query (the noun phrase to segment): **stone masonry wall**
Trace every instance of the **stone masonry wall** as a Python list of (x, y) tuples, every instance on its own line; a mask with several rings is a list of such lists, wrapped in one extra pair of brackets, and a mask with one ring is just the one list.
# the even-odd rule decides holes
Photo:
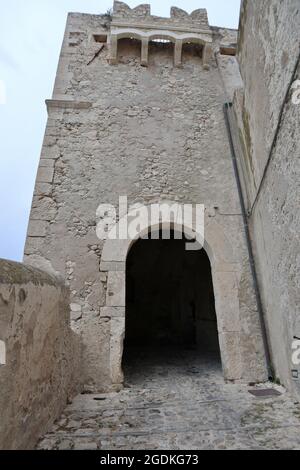
[(80, 391), (81, 363), (81, 348), (76, 334), (70, 329), (68, 292), (62, 280), (44, 272), (12, 262), (0, 260), (0, 343), (5, 346), (6, 358), (3, 354), (0, 367), (0, 450), (33, 449), (38, 440), (51, 426), (60, 415), (69, 400)]
[(87, 390), (107, 390), (110, 386), (109, 353), (112, 322), (110, 317), (100, 317), (100, 310), (105, 304), (108, 273), (99, 271), (103, 242), (96, 237), (96, 211), (99, 204), (108, 203), (118, 206), (119, 195), (127, 195), (129, 204), (142, 203), (148, 204), (168, 200), (183, 203), (202, 203), (206, 205), (207, 217), (213, 218), (225, 233), (233, 248), (237, 270), (234, 285), (238, 292), (242, 330), (235, 341), (241, 341), (243, 352), (244, 380), (264, 380), (265, 373), (260, 329), (254, 296), (241, 215), (222, 108), (225, 98), (225, 92), (216, 61), (212, 60), (210, 70), (204, 70), (200, 56), (185, 52), (182, 69), (174, 67), (170, 45), (151, 44), (148, 68), (140, 66), (140, 48), (137, 42), (121, 39), (119, 46), (119, 64), (114, 66), (109, 64), (108, 43), (100, 44), (94, 39), (110, 33), (104, 16), (73, 14), (69, 15), (52, 101), (47, 102), (49, 115), (37, 178), (25, 252), (25, 262), (39, 266), (46, 263), (65, 277), (71, 289), (72, 327), (81, 334), (84, 347), (84, 370)]
[(300, 170), (299, 162), (300, 148), (300, 106), (293, 103), (293, 90), (290, 85), (300, 78), (300, 67), (294, 73), (300, 50), (300, 0), (244, 0), (242, 5), (239, 40), (239, 62), (245, 88), (236, 94), (234, 108), (243, 149), (239, 154), (240, 171), (243, 179), (244, 191), (250, 215), (249, 219), (254, 242), (265, 311), (267, 319), (273, 361), (276, 375), (282, 382), (296, 393), (300, 394), (300, 380), (292, 380), (292, 370), (297, 370), (297, 366), (292, 363), (292, 344), (294, 336), (300, 336), (299, 308), (299, 192)]

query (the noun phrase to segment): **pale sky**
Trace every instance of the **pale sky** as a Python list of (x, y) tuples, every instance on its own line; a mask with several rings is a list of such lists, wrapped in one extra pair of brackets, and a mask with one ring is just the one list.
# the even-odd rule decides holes
[[(0, 257), (20, 261), (23, 256), (23, 251), (32, 197), (47, 116), (44, 101), (51, 97), (66, 20), (67, 12), (72, 11), (98, 14), (105, 13), (112, 5), (114, 0), (0, 0), (0, 218)], [(150, 0), (153, 15), (169, 16), (170, 7), (174, 5), (190, 12), (199, 8), (207, 8), (210, 25), (238, 28), (240, 0), (163, 0)], [(127, 0), (127, 4), (133, 7), (147, 1), (135, 1)]]

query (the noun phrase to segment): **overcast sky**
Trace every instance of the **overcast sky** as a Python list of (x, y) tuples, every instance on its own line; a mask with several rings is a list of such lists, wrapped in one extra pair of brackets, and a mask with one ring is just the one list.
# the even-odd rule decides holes
[[(91, 13), (103, 13), (112, 7), (113, 0), (0, 0), (0, 257), (20, 261), (22, 257), (35, 179), (46, 121), (45, 99), (51, 97), (59, 54), (64, 31), (67, 12), (72, 11)], [(237, 28), (239, 15), (240, 0), (150, 0), (153, 15), (169, 16), (170, 7), (174, 5), (191, 12), (198, 8), (207, 8), (211, 25)], [(129, 1), (125, 2), (132, 7), (148, 2)]]

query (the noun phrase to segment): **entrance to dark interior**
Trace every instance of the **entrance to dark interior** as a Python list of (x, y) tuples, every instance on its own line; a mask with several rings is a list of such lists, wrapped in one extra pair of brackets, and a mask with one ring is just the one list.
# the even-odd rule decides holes
[(183, 350), (195, 349), (201, 355), (214, 354), (219, 358), (219, 346), (216, 314), (210, 262), (205, 250), (186, 251), (186, 239), (175, 239), (175, 233), (171, 232), (171, 239), (163, 240), (161, 232), (159, 239), (139, 239), (132, 247), (128, 255), (126, 269), (126, 321), (123, 366), (129, 361), (133, 350), (145, 351), (151, 349), (169, 355), (170, 349)]

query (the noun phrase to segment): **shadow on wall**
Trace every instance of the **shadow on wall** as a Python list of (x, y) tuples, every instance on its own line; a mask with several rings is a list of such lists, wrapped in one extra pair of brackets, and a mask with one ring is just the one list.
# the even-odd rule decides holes
[(44, 272), (21, 264), (0, 260), (0, 430), (0, 449), (5, 450), (32, 449), (40, 438), (60, 415), (68, 400), (81, 391), (81, 349), (78, 337), (70, 329), (69, 293), (62, 280)]

